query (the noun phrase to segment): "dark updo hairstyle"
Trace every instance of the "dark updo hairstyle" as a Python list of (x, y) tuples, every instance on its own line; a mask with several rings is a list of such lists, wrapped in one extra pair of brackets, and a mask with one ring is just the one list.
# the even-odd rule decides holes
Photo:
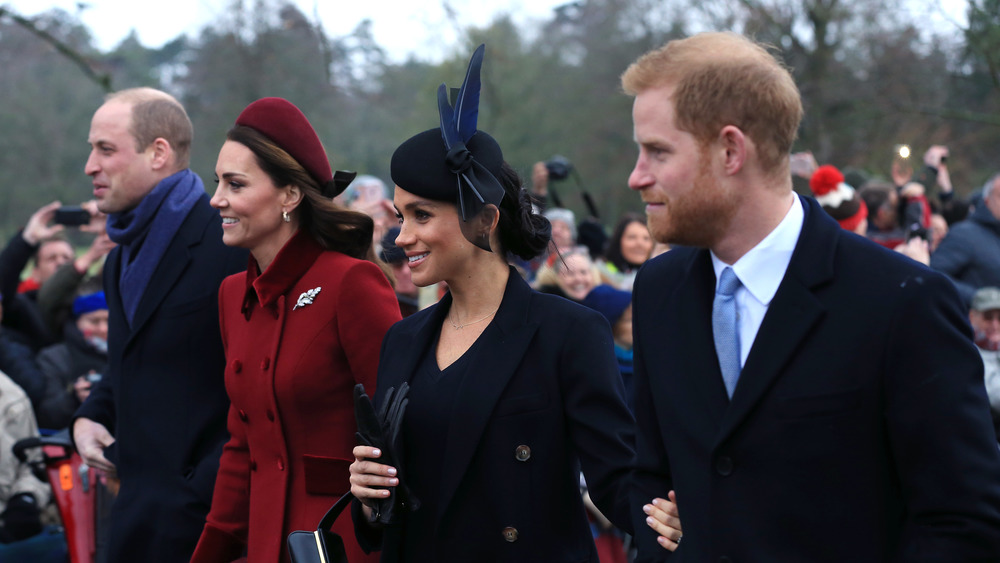
[(389, 269), (375, 254), (372, 242), (374, 227), (372, 218), (363, 213), (345, 209), (324, 196), (316, 179), (291, 155), (267, 137), (251, 127), (236, 125), (227, 132), (227, 139), (242, 144), (253, 152), (257, 163), (276, 186), (296, 185), (302, 190), (303, 198), (296, 210), (300, 228), (311, 236), (325, 249), (339, 252), (358, 259), (367, 260), (379, 266), (390, 281), (394, 279)]
[(505, 194), (499, 207), (498, 236), (502, 247), (501, 252), (508, 252), (526, 260), (539, 256), (545, 252), (551, 238), (551, 224), (543, 215), (534, 212), (528, 192), (524, 189), (520, 178), (515, 170), (507, 163), (503, 161), (498, 179), (504, 188)]
[(628, 226), (634, 223), (639, 223), (644, 226), (648, 225), (643, 215), (637, 213), (627, 212), (621, 216), (614, 230), (609, 244), (605, 253), (605, 259), (612, 264), (621, 272), (626, 272), (638, 268), (642, 264), (630, 264), (624, 257), (621, 250), (621, 241)]

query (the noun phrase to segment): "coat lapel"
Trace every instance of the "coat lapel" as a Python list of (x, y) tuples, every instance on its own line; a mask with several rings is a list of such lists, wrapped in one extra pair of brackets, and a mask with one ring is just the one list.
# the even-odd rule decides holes
[[(108, 332), (116, 335), (115, 342), (125, 342), (130, 338), (131, 330), (124, 313), (124, 306), (122, 302), (118, 281), (121, 274), (121, 247), (116, 245), (107, 256), (103, 274), (103, 284), (109, 306), (109, 326), (115, 327)], [(128, 335), (124, 338), (118, 338), (117, 334)]]
[[(675, 364), (679, 366), (678, 374), (693, 374), (695, 376), (679, 378), (678, 385), (684, 385), (688, 382), (695, 387), (697, 396), (705, 406), (705, 411), (713, 422), (721, 420), (729, 403), (715, 350), (711, 323), (715, 281), (715, 277), (708, 251), (703, 250), (695, 253), (690, 261), (686, 276), (672, 299), (676, 300), (675, 304), (664, 309), (666, 311), (676, 311), (676, 322), (671, 323), (677, 330), (670, 337), (680, 344), (676, 349), (686, 351), (665, 365)], [(658, 347), (654, 343), (653, 348), (665, 353), (664, 347)], [(655, 360), (651, 365), (656, 366)]]
[(457, 391), (455, 404), (449, 424), (449, 431), (443, 466), (440, 510), (442, 515), (461, 481), (501, 395), (523, 359), (538, 327), (538, 322), (529, 323), (527, 319), (532, 292), (516, 271), (511, 269), (503, 300), (495, 320), (480, 337), (479, 349), (472, 370), (462, 381)]
[(719, 442), (725, 440), (747, 416), (768, 390), (814, 327), (823, 318), (826, 308), (813, 292), (814, 288), (833, 279), (833, 260), (837, 242), (841, 235), (839, 225), (825, 214), (821, 207), (805, 198), (800, 198), (805, 209), (805, 218), (801, 234), (784, 277), (765, 315), (741, 375), (730, 405), (723, 419)]

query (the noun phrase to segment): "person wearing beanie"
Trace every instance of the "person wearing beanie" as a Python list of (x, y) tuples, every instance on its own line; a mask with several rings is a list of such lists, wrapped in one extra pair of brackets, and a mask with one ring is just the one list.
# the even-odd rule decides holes
[[(286, 563), (290, 560), (286, 539), (294, 530), (312, 530), (335, 501), (349, 490), (348, 469), (355, 440), (353, 389), (356, 382), (374, 388), (379, 348), (387, 329), (401, 318), (395, 295), (372, 244), (373, 221), (367, 214), (343, 208), (332, 200), (353, 180), (353, 173), (334, 172), (318, 135), (302, 111), (287, 99), (271, 97), (254, 101), (242, 111), (227, 134), (215, 167), (218, 184), (211, 202), (222, 217), (224, 244), (250, 250), (247, 271), (224, 279), (219, 292), (219, 316), (226, 356), (225, 381), (231, 404), (228, 417), (230, 439), (223, 450), (211, 507), (191, 563), (212, 563), (239, 559), (245, 552), (248, 563)], [(345, 513), (332, 526), (343, 540), (350, 562), (376, 560), (358, 548), (350, 515)]]
[(614, 524), (630, 530), (627, 496), (633, 451), (633, 422), (624, 399), (607, 322), (597, 312), (562, 298), (534, 292), (508, 263), (511, 253), (527, 260), (544, 253), (550, 239), (550, 222), (532, 210), (530, 198), (513, 169), (505, 162), (499, 142), (476, 126), (484, 45), (474, 52), (458, 98), (449, 102), (446, 85), (439, 88), (438, 108), (441, 126), (419, 133), (400, 144), (391, 158), (391, 175), (395, 184), (394, 203), (402, 222), (395, 242), (408, 257), (414, 283), (422, 287), (445, 281), (450, 290), (440, 301), (392, 326), (384, 340), (374, 404), (380, 409), (405, 384), (409, 391), (398, 443), (376, 449), (369, 444), (356, 446), (351, 471), (352, 492), (357, 499), (352, 510), (363, 547), (381, 551), (381, 562), (420, 561), (450, 562), (495, 561), (598, 562), (598, 556), (588, 525), (576, 475), (582, 467), (593, 501)]
[(54, 430), (66, 428), (72, 420), (73, 414), (90, 393), (93, 385), (101, 380), (108, 367), (108, 306), (103, 290), (79, 295), (72, 302), (72, 319), (64, 325), (63, 342), (45, 348), (37, 355), (37, 361), (45, 380), (45, 396), (36, 408), (36, 416), (40, 427)]
[(169, 94), (150, 88), (132, 88), (109, 95), (92, 117), (88, 139), (91, 149), (83, 171), (90, 177), (98, 211), (107, 215), (106, 232), (117, 245), (107, 255), (102, 273), (108, 309), (108, 369), (75, 414), (71, 429), (77, 451), (88, 465), (121, 478), (121, 488), (109, 512), (107, 561), (155, 561), (159, 563), (188, 563), (198, 538), (211, 500), (219, 456), (227, 437), (225, 422), (228, 403), (222, 375), (225, 363), (218, 322), (218, 289), (223, 278), (246, 267), (246, 251), (224, 246), (220, 216), (210, 205), (202, 180), (189, 167), (193, 127), (182, 105)]
[(602, 284), (593, 288), (582, 301), (581, 304), (599, 312), (607, 319), (612, 329), (615, 345), (615, 351), (626, 394), (626, 398), (631, 410), (634, 404), (634, 395), (632, 389), (633, 362), (632, 349), (633, 345), (632, 332), (632, 319), (631, 292), (618, 289), (611, 285)]
[(824, 210), (839, 223), (842, 228), (865, 237), (867, 230), (868, 209), (865, 202), (853, 187), (847, 184), (842, 173), (832, 165), (822, 165), (814, 172), (809, 182), (813, 195)]

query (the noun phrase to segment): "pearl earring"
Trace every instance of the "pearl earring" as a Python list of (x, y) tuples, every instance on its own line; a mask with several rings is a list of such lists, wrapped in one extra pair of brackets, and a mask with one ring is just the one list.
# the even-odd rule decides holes
[(288, 213), (288, 212), (283, 210), (282, 213), (282, 217), (283, 221), (287, 223), (290, 222), (290, 217)]

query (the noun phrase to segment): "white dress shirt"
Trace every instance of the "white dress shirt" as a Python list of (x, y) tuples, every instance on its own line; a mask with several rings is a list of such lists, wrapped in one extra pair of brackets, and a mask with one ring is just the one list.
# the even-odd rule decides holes
[(723, 269), (730, 265), (742, 284), (735, 293), (735, 298), (740, 344), (740, 366), (744, 366), (766, 312), (787, 270), (793, 252), (799, 238), (804, 221), (804, 211), (799, 197), (795, 195), (792, 204), (781, 222), (761, 241), (732, 265), (727, 264), (711, 252), (712, 263), (716, 276), (716, 290)]

